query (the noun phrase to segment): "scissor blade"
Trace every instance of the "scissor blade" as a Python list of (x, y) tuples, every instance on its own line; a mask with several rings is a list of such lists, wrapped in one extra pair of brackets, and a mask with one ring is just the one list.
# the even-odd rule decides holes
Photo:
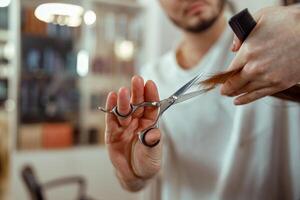
[(201, 76), (202, 75), (199, 75), (197, 76), (192, 79), (187, 83), (184, 85), (173, 94), (172, 96), (174, 96), (178, 97), (185, 92), (192, 86), (194, 85), (196, 81), (198, 81)]
[(195, 97), (204, 93), (208, 90), (204, 89), (201, 89), (203, 90), (200, 90), (192, 92), (179, 96), (176, 101), (175, 101), (173, 105), (179, 103), (183, 102)]

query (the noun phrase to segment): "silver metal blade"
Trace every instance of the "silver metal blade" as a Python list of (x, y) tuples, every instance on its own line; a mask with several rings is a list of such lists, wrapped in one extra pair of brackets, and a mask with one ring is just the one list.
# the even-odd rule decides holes
[(202, 94), (206, 92), (206, 89), (201, 89), (203, 90), (200, 90), (192, 92), (179, 96), (176, 101), (175, 101), (173, 105), (179, 103), (186, 101), (197, 96)]
[(188, 82), (175, 92), (172, 96), (178, 97), (184, 93), (185, 92), (199, 80), (202, 75), (199, 75), (195, 77)]

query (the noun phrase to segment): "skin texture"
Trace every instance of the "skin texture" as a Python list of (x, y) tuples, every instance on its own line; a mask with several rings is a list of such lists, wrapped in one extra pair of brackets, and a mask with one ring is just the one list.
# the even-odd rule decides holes
[(254, 15), (257, 25), (243, 44), (235, 37), (232, 48), (237, 53), (228, 70), (243, 68), (241, 72), (227, 81), (221, 88), (221, 94), (229, 96), (238, 96), (234, 101), (235, 105), (240, 105), (249, 103), (261, 98), (278, 92), (286, 89), (300, 82), (300, 11), (299, 7), (272, 7), (262, 9)]
[(161, 5), (172, 22), (176, 25), (181, 29), (193, 33), (200, 33), (210, 28), (222, 14), (221, 10), (222, 11), (224, 7), (225, 1), (223, 0), (210, 0), (194, 1), (188, 0), (182, 1), (174, 0), (160, 0)]
[[(130, 117), (126, 119), (118, 118), (112, 114), (106, 114), (106, 119), (105, 140), (111, 161), (116, 170), (116, 174), (122, 186), (129, 191), (138, 191), (144, 187), (148, 181), (159, 172), (161, 166), (162, 148), (163, 138), (161, 138), (162, 132), (158, 129), (151, 130), (146, 137), (147, 143), (154, 143), (159, 139), (161, 140), (160, 144), (153, 148), (144, 147), (138, 140), (138, 133), (146, 127), (153, 123), (157, 114), (157, 108), (146, 107), (137, 111)], [(195, 65), (214, 43), (222, 32), (226, 25), (226, 21), (223, 15), (222, 8), (223, 1), (217, 0), (160, 0), (161, 5), (169, 17), (179, 25), (183, 30), (183, 39), (180, 48), (183, 59), (180, 63), (182, 68), (189, 69)], [(141, 77), (137, 76), (132, 78), (131, 89), (121, 87), (118, 93), (112, 92), (108, 95), (106, 108), (111, 109), (117, 105), (119, 113), (125, 115), (130, 111), (130, 107), (129, 103), (135, 104), (147, 101), (158, 101), (159, 99), (157, 88), (153, 81), (148, 81), (145, 83)], [(194, 6), (191, 12), (191, 7), (194, 2), (201, 4), (201, 6)], [(207, 23), (212, 21), (208, 27)]]
[[(137, 110), (131, 117), (124, 119), (118, 118), (112, 114), (106, 114), (106, 124), (105, 139), (111, 161), (114, 166), (117, 170), (117, 175), (123, 187), (132, 191), (139, 191), (145, 184), (145, 180), (146, 180), (152, 177), (159, 171), (161, 162), (161, 143), (157, 146), (153, 148), (146, 147), (138, 141), (138, 132), (149, 126), (155, 120), (157, 113), (157, 109), (148, 107), (146, 108)], [(118, 112), (121, 114), (127, 114), (130, 110), (129, 102), (136, 104), (145, 101), (158, 101), (159, 98), (156, 86), (153, 81), (149, 81), (144, 85), (143, 79), (138, 76), (132, 77), (131, 90), (131, 98), (130, 95), (130, 91), (126, 88), (120, 88), (118, 94), (113, 92), (108, 95), (106, 108), (111, 109), (118, 104)], [(161, 134), (159, 128), (151, 131), (147, 134), (146, 141), (151, 144), (156, 142), (160, 137)]]

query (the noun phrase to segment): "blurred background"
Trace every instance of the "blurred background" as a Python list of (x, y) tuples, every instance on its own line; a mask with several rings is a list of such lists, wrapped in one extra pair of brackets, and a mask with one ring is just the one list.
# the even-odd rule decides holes
[[(157, 0), (84, 0), (78, 1), (0, 0), (0, 95), (1, 173), (6, 181), (1, 186), (2, 199), (13, 199), (22, 200), (31, 199), (30, 185), (49, 182), (46, 192), (47, 199), (75, 199), (78, 195), (78, 185), (84, 189), (80, 190), (85, 195), (101, 200), (124, 200), (153, 199), (153, 189), (133, 194), (123, 191), (118, 183), (104, 147), (104, 114), (97, 109), (98, 106), (104, 105), (107, 93), (129, 83), (132, 75), (139, 72), (139, 67), (158, 58), (164, 53), (176, 45), (180, 34), (164, 15), (160, 9)], [(237, 11), (247, 7), (253, 12), (265, 6), (283, 4), (278, 0), (258, 0), (252, 1), (234, 0)], [(37, 193), (39, 187), (33, 187)], [(65, 3), (63, 4), (48, 4), (46, 3)]]

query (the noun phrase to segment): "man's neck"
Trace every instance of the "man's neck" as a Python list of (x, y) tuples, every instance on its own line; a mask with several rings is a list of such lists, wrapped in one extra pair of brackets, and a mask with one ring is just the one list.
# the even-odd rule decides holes
[(220, 15), (222, 16), (216, 21), (214, 25), (207, 30), (203, 32), (199, 33), (194, 33), (186, 32), (186, 30), (183, 34), (183, 39), (177, 50), (177, 61), (180, 66), (184, 69), (190, 69), (196, 66), (201, 60), (215, 42), (216, 42), (223, 32), (226, 26), (226, 19), (224, 15)]

